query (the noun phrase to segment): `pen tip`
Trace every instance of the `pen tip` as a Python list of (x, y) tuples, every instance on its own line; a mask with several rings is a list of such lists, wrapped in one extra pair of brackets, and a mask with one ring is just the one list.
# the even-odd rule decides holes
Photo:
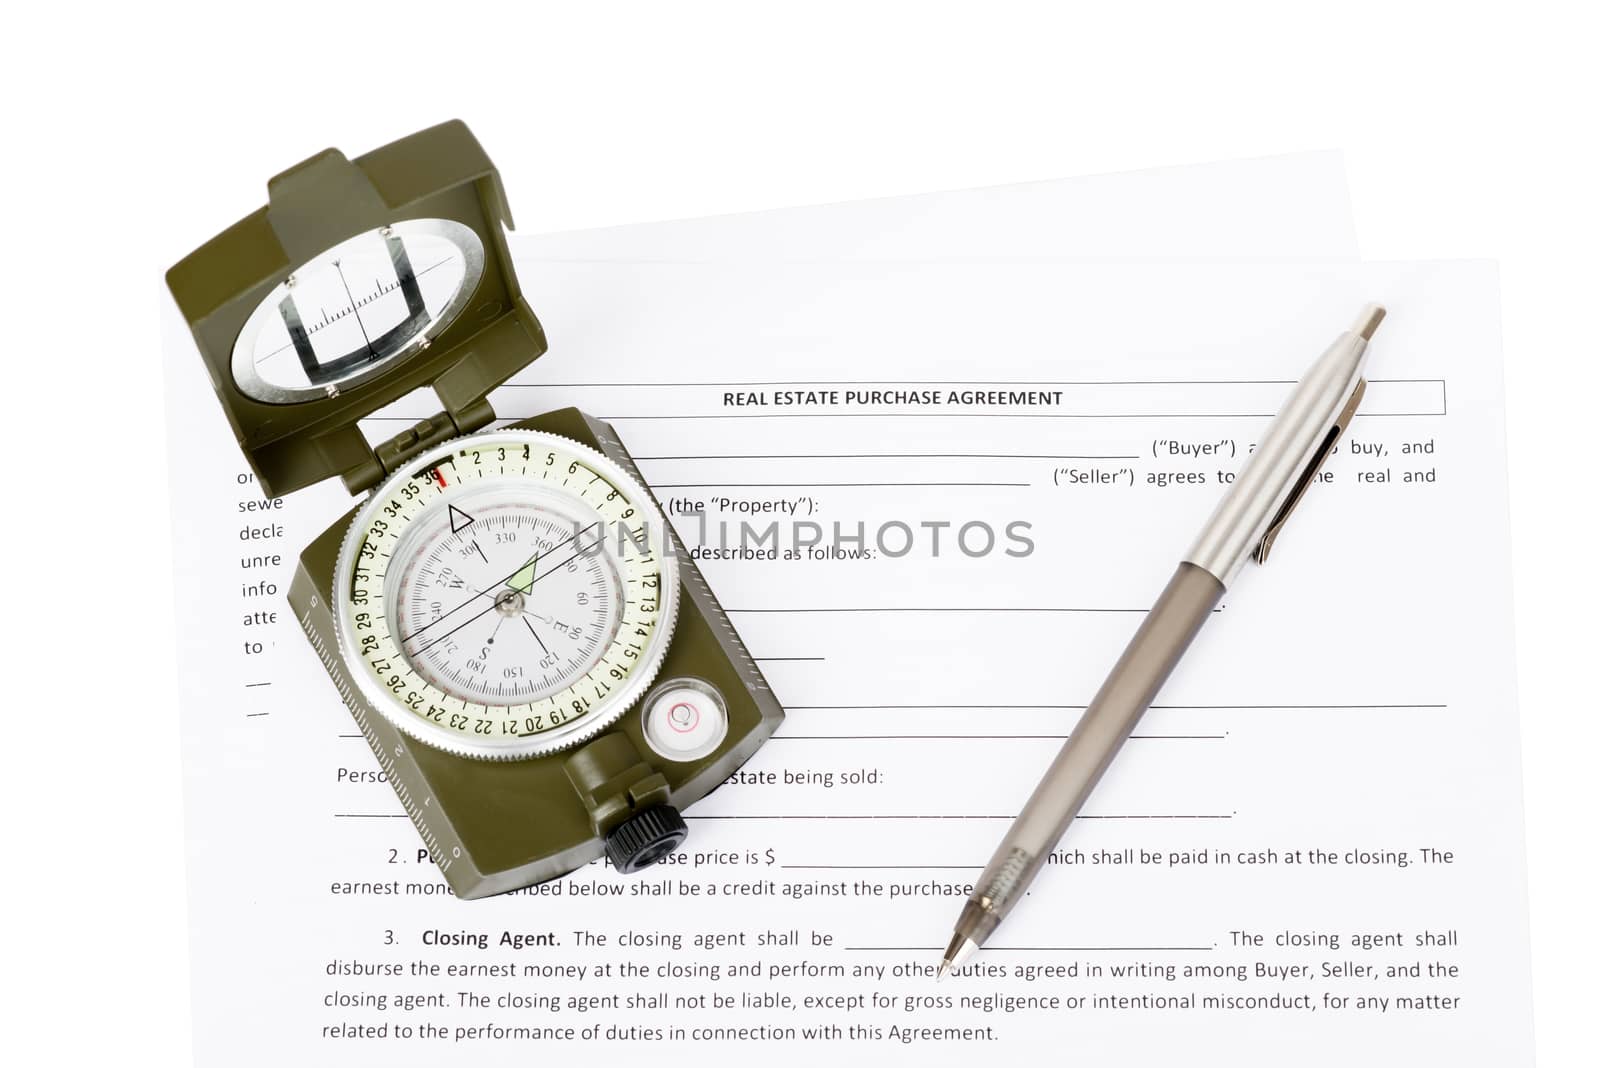
[(945, 976), (952, 970), (952, 962), (947, 959), (940, 963), (936, 977), (936, 981), (942, 981)]
[(956, 933), (946, 951), (940, 964), (937, 978), (941, 979), (948, 973), (964, 964), (979, 948), (978, 944), (961, 933)]
[(1370, 340), (1386, 314), (1385, 308), (1376, 304), (1368, 304), (1363, 310), (1351, 328), (1351, 332), (1356, 334), (1364, 340)]

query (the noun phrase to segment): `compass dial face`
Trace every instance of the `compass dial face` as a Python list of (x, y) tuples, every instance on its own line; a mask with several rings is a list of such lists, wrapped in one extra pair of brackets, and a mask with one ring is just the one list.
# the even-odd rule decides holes
[(378, 489), (357, 515), (341, 552), (336, 579), (341, 650), (363, 692), (385, 716), (414, 738), (464, 755), (505, 760), (548, 752), (586, 740), (622, 715), (654, 678), (670, 637), (677, 604), (676, 562), (664, 552), (662, 517), (639, 484), (601, 454), (569, 440), (536, 432), (507, 430), (458, 439), (423, 454)]

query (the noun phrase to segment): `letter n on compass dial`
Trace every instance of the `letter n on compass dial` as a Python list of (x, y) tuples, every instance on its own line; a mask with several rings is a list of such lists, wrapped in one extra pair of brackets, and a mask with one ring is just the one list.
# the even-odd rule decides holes
[(654, 677), (671, 636), (678, 596), (675, 561), (664, 550), (664, 522), (647, 493), (628, 474), (594, 450), (554, 435), (505, 429), (452, 442), (423, 454), (380, 487), (359, 512), (343, 544), (336, 579), (341, 644), (363, 692), (388, 719), (417, 739), (470, 757), (512, 759), (554, 751), (588, 739), (624, 713)]

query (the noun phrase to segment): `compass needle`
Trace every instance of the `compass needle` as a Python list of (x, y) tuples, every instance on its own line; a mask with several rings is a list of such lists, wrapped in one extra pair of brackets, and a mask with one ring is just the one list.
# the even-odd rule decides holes
[(528, 631), (533, 637), (546, 657), (551, 655), (548, 648), (526, 615), (524, 615), (523, 621)]
[(515, 589), (527, 590), (531, 588), (537, 570), (537, 566), (542, 554), (536, 553), (532, 559), (521, 569), (507, 579), (505, 585)]

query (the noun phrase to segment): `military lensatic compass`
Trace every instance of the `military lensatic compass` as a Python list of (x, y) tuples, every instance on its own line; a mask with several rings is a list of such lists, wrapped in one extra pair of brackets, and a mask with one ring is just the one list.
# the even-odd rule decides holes
[[(636, 871), (673, 851), (687, 833), (679, 811), (721, 783), (771, 735), (784, 714), (691, 559), (684, 554), (620, 441), (608, 425), (570, 408), (494, 430), (488, 393), (545, 351), (543, 330), (519, 292), (503, 234), (511, 222), (497, 174), (471, 133), (458, 121), (421, 132), (354, 160), (326, 151), (269, 182), (269, 204), (191, 254), (167, 274), (246, 457), (270, 497), (335, 476), (366, 499), (304, 550), (288, 595), (297, 617), (452, 888), (460, 897), (485, 897), (564, 874), (606, 853), (617, 870)], [(431, 386), (445, 410), (373, 448), (356, 422), (422, 386)]]

